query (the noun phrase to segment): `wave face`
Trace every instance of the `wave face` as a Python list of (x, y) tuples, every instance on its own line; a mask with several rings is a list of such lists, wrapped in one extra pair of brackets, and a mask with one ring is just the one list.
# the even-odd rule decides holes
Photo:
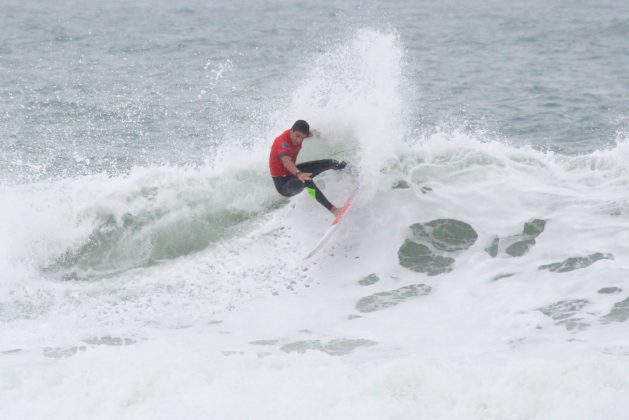
[[(322, 418), (625, 418), (627, 409), (629, 345), (624, 338), (629, 312), (627, 237), (629, 146), (621, 129), (614, 134), (613, 146), (598, 138), (585, 153), (562, 153), (562, 147), (541, 147), (462, 121), (431, 125), (423, 118), (439, 112), (420, 113), (424, 82), (417, 79), (413, 51), (421, 45), (405, 38), (405, 31), (369, 27), (360, 26), (335, 40), (316, 38), (321, 48), (285, 77), (279, 72), (270, 85), (282, 100), (260, 101), (232, 80), (246, 80), (261, 69), (239, 70), (239, 59), (207, 62), (202, 82), (187, 78), (180, 83), (205, 90), (179, 106), (181, 127), (194, 120), (193, 102), (204, 98), (213, 105), (211, 140), (200, 144), (161, 139), (153, 151), (134, 153), (151, 142), (133, 145), (107, 144), (90, 155), (83, 151), (65, 163), (46, 154), (22, 160), (24, 151), (12, 143), (5, 156), (12, 162), (0, 188), (0, 417), (107, 418)], [(308, 262), (303, 259), (331, 221), (330, 215), (305, 193), (288, 200), (276, 194), (266, 168), (271, 140), (296, 118), (306, 118), (322, 135), (305, 141), (302, 160), (333, 156), (349, 160), (348, 169), (321, 174), (316, 183), (339, 206), (357, 185), (361, 187), (352, 208), (325, 249)], [(155, 51), (172, 58), (206, 41), (190, 38), (177, 48), (160, 39), (143, 50), (127, 49), (124, 54), (149, 62)], [(130, 107), (128, 127), (172, 128), (173, 120), (140, 117), (169, 110), (172, 102), (160, 108)], [(171, 9), (176, 21), (205, 15), (211, 6)], [(178, 90), (156, 72), (143, 81), (158, 80), (155, 94), (165, 102), (168, 96), (160, 83)], [(102, 98), (103, 109), (115, 102), (113, 97)], [(261, 34), (274, 40), (278, 31)]]

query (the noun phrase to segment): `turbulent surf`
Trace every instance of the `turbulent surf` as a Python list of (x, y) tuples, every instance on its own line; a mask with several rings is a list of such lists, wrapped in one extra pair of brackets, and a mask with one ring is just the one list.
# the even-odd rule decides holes
[[(608, 112), (573, 121), (554, 113), (569, 111), (572, 83), (589, 88), (581, 78), (549, 82), (511, 68), (491, 52), (483, 31), (475, 41), (457, 31), (466, 16), (479, 26), (490, 21), (511, 42), (533, 61), (548, 40), (525, 37), (532, 29), (514, 24), (519, 9), (495, 9), (493, 17), (454, 13), (438, 24), (442, 6), (419, 8), (403, 1), (355, 17), (341, 5), (312, 6), (312, 16), (330, 30), (316, 34), (311, 27), (290, 43), (283, 34), (292, 29), (292, 17), (282, 15), (273, 31), (252, 14), (223, 9), (224, 20), (237, 19), (246, 34), (230, 28), (200, 29), (212, 21), (213, 5), (193, 4), (189, 8), (159, 5), (153, 20), (120, 34), (99, 24), (90, 30), (81, 16), (98, 13), (91, 5), (84, 12), (51, 5), (53, 16), (69, 16), (66, 24), (52, 25), (38, 12), (5, 5), (7, 25), (18, 35), (0, 45), (0, 65), (4, 80), (0, 84), (0, 130), (2, 153), (0, 206), (0, 416), (38, 418), (292, 418), (568, 418), (597, 419), (626, 416), (629, 368), (627, 251), (629, 149), (621, 110), (613, 94), (598, 93)], [(360, 195), (334, 241), (308, 262), (302, 259), (331, 221), (329, 213), (304, 193), (289, 200), (276, 194), (266, 166), (271, 141), (297, 118), (306, 118), (323, 136), (306, 140), (300, 159), (340, 157), (352, 163), (353, 173), (331, 171), (316, 178), (332, 202), (343, 202), (360, 180)], [(113, 4), (98, 12), (114, 23), (154, 9), (143, 3), (129, 9)], [(566, 31), (592, 28), (578, 7)], [(606, 35), (614, 46), (623, 30), (610, 23)], [(510, 95), (500, 96), (505, 78), (517, 78)], [(307, 59), (290, 66), (283, 44), (293, 58), (300, 50)], [(420, 30), (408, 22), (413, 16), (429, 26)], [(457, 73), (455, 55), (470, 74)], [(556, 32), (550, 32), (551, 45), (560, 45)], [(505, 108), (523, 106), (508, 118)], [(440, 69), (439, 56), (453, 67)], [(545, 100), (548, 114), (537, 113)], [(572, 124), (567, 133), (557, 127)]]

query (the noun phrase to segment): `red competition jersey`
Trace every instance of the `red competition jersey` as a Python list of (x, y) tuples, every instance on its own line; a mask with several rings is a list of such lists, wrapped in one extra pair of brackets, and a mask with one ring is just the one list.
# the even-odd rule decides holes
[(281, 157), (288, 155), (295, 164), (297, 156), (301, 149), (302, 143), (297, 146), (293, 145), (290, 136), (291, 129), (284, 132), (274, 140), (271, 150), (269, 161), (270, 172), (272, 177), (285, 176), (289, 176), (294, 175), (286, 169), (281, 161)]

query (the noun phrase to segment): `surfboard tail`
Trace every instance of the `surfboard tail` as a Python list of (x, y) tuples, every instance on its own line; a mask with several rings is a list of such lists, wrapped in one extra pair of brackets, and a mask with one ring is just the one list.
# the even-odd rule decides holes
[(317, 243), (313, 249), (303, 260), (307, 260), (318, 252), (318, 251), (324, 247), (331, 237), (333, 233), (336, 229), (338, 225), (350, 208), (352, 206), (353, 200), (359, 188), (357, 187), (350, 195), (346, 201), (339, 214), (334, 220), (331, 225), (320, 240)]

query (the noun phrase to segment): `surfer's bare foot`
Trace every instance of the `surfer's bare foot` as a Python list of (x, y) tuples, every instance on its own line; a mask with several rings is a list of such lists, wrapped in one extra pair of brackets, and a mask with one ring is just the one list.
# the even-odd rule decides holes
[(332, 207), (330, 210), (331, 213), (336, 217), (338, 217), (341, 212), (341, 210), (340, 208)]

